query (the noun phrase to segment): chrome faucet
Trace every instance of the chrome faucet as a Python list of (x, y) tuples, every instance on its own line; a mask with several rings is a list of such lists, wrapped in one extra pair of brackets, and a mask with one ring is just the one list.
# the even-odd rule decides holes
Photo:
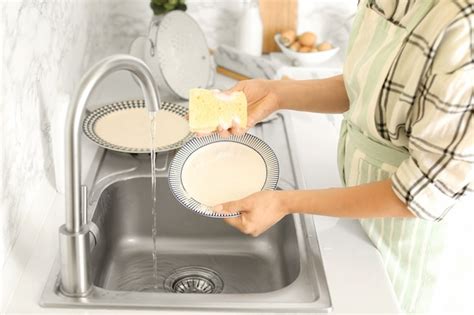
[(104, 78), (115, 71), (126, 70), (132, 73), (140, 84), (145, 99), (145, 103), (150, 112), (157, 112), (160, 108), (160, 97), (156, 84), (150, 71), (143, 61), (128, 55), (113, 55), (100, 61), (91, 68), (83, 77), (68, 112), (66, 126), (66, 137), (65, 174), (66, 178), (65, 187), (66, 210), (65, 223), (59, 229), (61, 274), (60, 285), (60, 291), (65, 295), (73, 297), (80, 297), (87, 296), (92, 287), (89, 262), (90, 250), (90, 237), (87, 214), (87, 187), (81, 185), (81, 124), (85, 107), (90, 96), (96, 85)]

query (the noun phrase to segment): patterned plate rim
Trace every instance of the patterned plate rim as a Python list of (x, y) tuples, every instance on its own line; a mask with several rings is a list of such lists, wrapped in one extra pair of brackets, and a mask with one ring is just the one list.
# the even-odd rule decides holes
[[(106, 141), (96, 134), (94, 126), (98, 120), (106, 115), (120, 110), (124, 110), (134, 108), (144, 108), (145, 106), (144, 100), (128, 100), (113, 103), (102, 106), (89, 113), (84, 120), (82, 125), (83, 131), (88, 138), (100, 146), (115, 151), (129, 153), (150, 153), (150, 148), (133, 148), (121, 146)], [(186, 117), (188, 110), (187, 108), (180, 105), (168, 102), (161, 102), (161, 110), (165, 110), (177, 114), (182, 117)], [(195, 136), (190, 132), (182, 139), (174, 143), (165, 146), (159, 147), (155, 150), (158, 152), (168, 151), (179, 148)]]
[(244, 145), (256, 151), (262, 158), (265, 164), (266, 170), (266, 180), (261, 190), (275, 190), (279, 179), (279, 162), (274, 152), (269, 145), (259, 138), (248, 133), (241, 136), (231, 136), (224, 139), (217, 134), (213, 134), (203, 137), (193, 139), (180, 148), (171, 162), (169, 168), (168, 181), (170, 189), (175, 198), (185, 207), (195, 212), (200, 215), (213, 218), (223, 218), (238, 217), (241, 213), (221, 214), (215, 213), (207, 206), (190, 197), (183, 187), (181, 179), (181, 174), (185, 163), (190, 156), (199, 149), (209, 144), (221, 142), (232, 142)]

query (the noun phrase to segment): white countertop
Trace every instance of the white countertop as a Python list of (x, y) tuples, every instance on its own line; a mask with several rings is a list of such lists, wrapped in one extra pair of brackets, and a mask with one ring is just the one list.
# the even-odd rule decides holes
[[(378, 252), (365, 235), (357, 221), (318, 216), (314, 216), (330, 292), (334, 307), (332, 313), (338, 314), (349, 313), (397, 313), (398, 309), (395, 298)], [(34, 228), (25, 228), (21, 231), (14, 248), (18, 255), (11, 255), (16, 261), (7, 261), (4, 280), (11, 284), (11, 292), (6, 292), (7, 300), (2, 302), (7, 314), (27, 313), (60, 314), (94, 314), (115, 313), (128, 314), (145, 313), (158, 311), (141, 310), (65, 309), (42, 308), (37, 304), (58, 251), (58, 228), (64, 221), (64, 197), (58, 193), (50, 209), (42, 209), (47, 212), (42, 222), (34, 222)], [(339, 118), (329, 117), (325, 115), (292, 112), (291, 117), (298, 136), (294, 140), (300, 165), (304, 171), (307, 189), (339, 186), (339, 182), (336, 164), (336, 150)], [(99, 86), (93, 99), (98, 104), (104, 104), (111, 101), (140, 97), (140, 91), (130, 77), (118, 72)], [(96, 151), (96, 147), (88, 141), (84, 141), (83, 150), (84, 164), (87, 165)], [(218, 75), (216, 85), (219, 89), (231, 86), (233, 81)], [(168, 311), (159, 313), (171, 313)]]

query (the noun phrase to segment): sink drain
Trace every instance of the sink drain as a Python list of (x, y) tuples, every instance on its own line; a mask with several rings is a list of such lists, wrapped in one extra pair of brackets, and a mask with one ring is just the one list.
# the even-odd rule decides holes
[(164, 287), (168, 292), (181, 293), (197, 293), (210, 294), (222, 292), (224, 284), (220, 276), (214, 271), (208, 268), (197, 266), (190, 266), (177, 269), (169, 276), (166, 279), (164, 283)]

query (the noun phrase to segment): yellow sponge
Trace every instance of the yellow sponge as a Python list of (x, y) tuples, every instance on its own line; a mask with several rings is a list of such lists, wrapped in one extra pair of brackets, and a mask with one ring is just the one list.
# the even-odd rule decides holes
[(247, 101), (244, 93), (239, 91), (228, 94), (222, 93), (217, 90), (197, 89), (190, 89), (189, 106), (189, 122), (190, 130), (194, 132), (211, 132), (216, 130), (219, 125), (225, 128), (229, 128), (232, 124), (232, 120), (236, 120), (244, 128), (247, 124)]

